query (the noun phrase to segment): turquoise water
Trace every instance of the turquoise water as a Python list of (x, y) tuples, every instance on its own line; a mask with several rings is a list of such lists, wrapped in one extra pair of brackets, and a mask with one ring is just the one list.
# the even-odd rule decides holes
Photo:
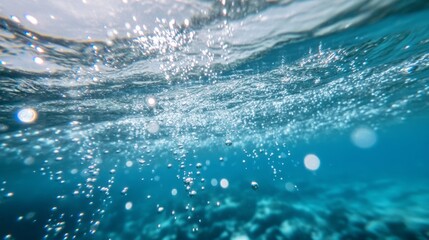
[(87, 1), (0, 3), (0, 194), (0, 236), (4, 239), (349, 239), (429, 239), (429, 22), (429, 4), (425, 1), (317, 1), (177, 1), (149, 2), (131, 1)]

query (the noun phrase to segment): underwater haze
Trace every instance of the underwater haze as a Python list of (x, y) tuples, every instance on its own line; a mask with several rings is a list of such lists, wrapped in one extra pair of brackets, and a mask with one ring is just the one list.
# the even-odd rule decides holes
[(0, 7), (0, 239), (110, 239), (228, 239), (237, 240), (260, 239), (429, 239), (429, 2), (425, 0), (188, 0), (143, 1), (139, 0), (45, 0), (3, 0)]

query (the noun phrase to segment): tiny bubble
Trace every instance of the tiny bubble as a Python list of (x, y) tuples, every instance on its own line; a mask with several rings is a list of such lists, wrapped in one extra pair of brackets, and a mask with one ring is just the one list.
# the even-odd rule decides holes
[(251, 186), (253, 190), (257, 190), (259, 187), (258, 183), (256, 181), (252, 181), (251, 184)]
[(164, 211), (164, 208), (162, 207), (158, 207), (157, 211), (159, 212), (157, 213), (160, 213)]
[(193, 190), (189, 192), (189, 196), (193, 197), (193, 196), (197, 195), (197, 192), (194, 190)]
[(13, 238), (11, 234), (6, 235), (3, 239), (6, 240), (12, 240)]
[(6, 194), (5, 195), (6, 198), (10, 198), (14, 196), (14, 193), (12, 192), (10, 192)]

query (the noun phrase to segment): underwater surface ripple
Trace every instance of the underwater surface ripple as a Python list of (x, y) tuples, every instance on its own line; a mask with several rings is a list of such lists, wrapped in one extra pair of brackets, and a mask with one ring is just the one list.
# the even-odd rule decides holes
[(0, 3), (0, 194), (0, 215), (7, 223), (0, 227), (0, 238), (9, 239), (336, 239), (429, 239), (429, 210), (424, 204), (429, 201), (428, 175), (429, 97), (429, 4), (425, 1), (374, 0), (332, 1), (163, 1), (155, 2), (127, 1), (109, 2), (85, 0), (78, 2), (11, 3)]

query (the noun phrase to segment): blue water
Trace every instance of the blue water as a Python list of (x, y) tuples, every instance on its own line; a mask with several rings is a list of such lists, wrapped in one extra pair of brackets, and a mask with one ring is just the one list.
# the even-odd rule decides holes
[(0, 237), (6, 239), (349, 239), (429, 239), (429, 6), (427, 1), (338, 1), (335, 5), (328, 1), (229, 1), (101, 2), (88, 0), (80, 2), (2, 3), (0, 10), (0, 217)]

